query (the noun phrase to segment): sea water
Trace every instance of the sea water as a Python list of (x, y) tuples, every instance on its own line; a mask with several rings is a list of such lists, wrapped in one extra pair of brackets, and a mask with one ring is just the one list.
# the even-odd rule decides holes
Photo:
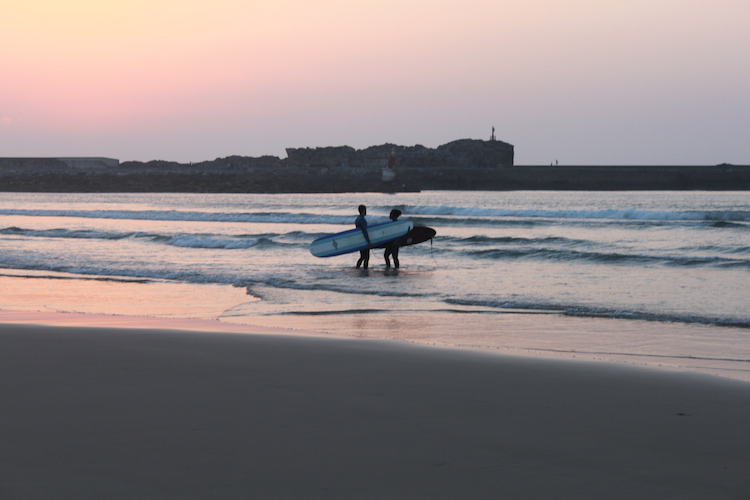
[[(74, 312), (213, 319), (226, 322), (302, 328), (333, 334), (400, 339), (427, 343), (638, 362), (702, 370), (750, 380), (750, 192), (441, 192), (388, 194), (82, 194), (4, 193), (0, 196), (0, 309)], [(354, 268), (358, 253), (320, 259), (308, 252), (310, 242), (324, 235), (353, 228), (359, 203), (367, 205), (369, 224), (387, 221), (390, 210), (397, 207), (406, 219), (438, 231), (433, 241), (400, 249), (401, 268), (386, 268), (382, 250), (373, 250), (368, 271)]]

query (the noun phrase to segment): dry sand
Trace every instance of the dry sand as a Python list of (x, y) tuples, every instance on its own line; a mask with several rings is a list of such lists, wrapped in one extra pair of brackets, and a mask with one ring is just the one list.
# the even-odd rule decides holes
[(84, 328), (0, 323), (0, 499), (368, 499), (401, 498), (618, 499), (750, 499), (750, 384), (701, 375), (578, 361), (544, 360), (421, 346), (389, 341), (147, 329)]

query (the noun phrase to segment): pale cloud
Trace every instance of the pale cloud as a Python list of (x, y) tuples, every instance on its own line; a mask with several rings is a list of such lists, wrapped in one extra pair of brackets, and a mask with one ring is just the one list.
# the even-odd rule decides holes
[(10, 117), (2, 117), (4, 118), (0, 118), (0, 128), (8, 129), (9, 128), (13, 125), (13, 119)]

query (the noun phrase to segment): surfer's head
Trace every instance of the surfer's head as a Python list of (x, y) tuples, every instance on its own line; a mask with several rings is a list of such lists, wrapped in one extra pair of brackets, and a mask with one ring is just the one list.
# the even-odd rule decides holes
[(358, 209), (360, 215), (366, 215), (366, 206), (364, 205), (359, 205)]
[(389, 215), (389, 217), (392, 221), (396, 221), (398, 218), (402, 213), (401, 211), (397, 209), (392, 209)]

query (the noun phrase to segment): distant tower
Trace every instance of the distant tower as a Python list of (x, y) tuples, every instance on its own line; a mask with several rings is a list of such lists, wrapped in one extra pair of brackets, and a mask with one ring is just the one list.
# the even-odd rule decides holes
[(490, 141), (494, 141), (496, 140), (495, 133), (495, 128), (493, 125), (492, 130)]

